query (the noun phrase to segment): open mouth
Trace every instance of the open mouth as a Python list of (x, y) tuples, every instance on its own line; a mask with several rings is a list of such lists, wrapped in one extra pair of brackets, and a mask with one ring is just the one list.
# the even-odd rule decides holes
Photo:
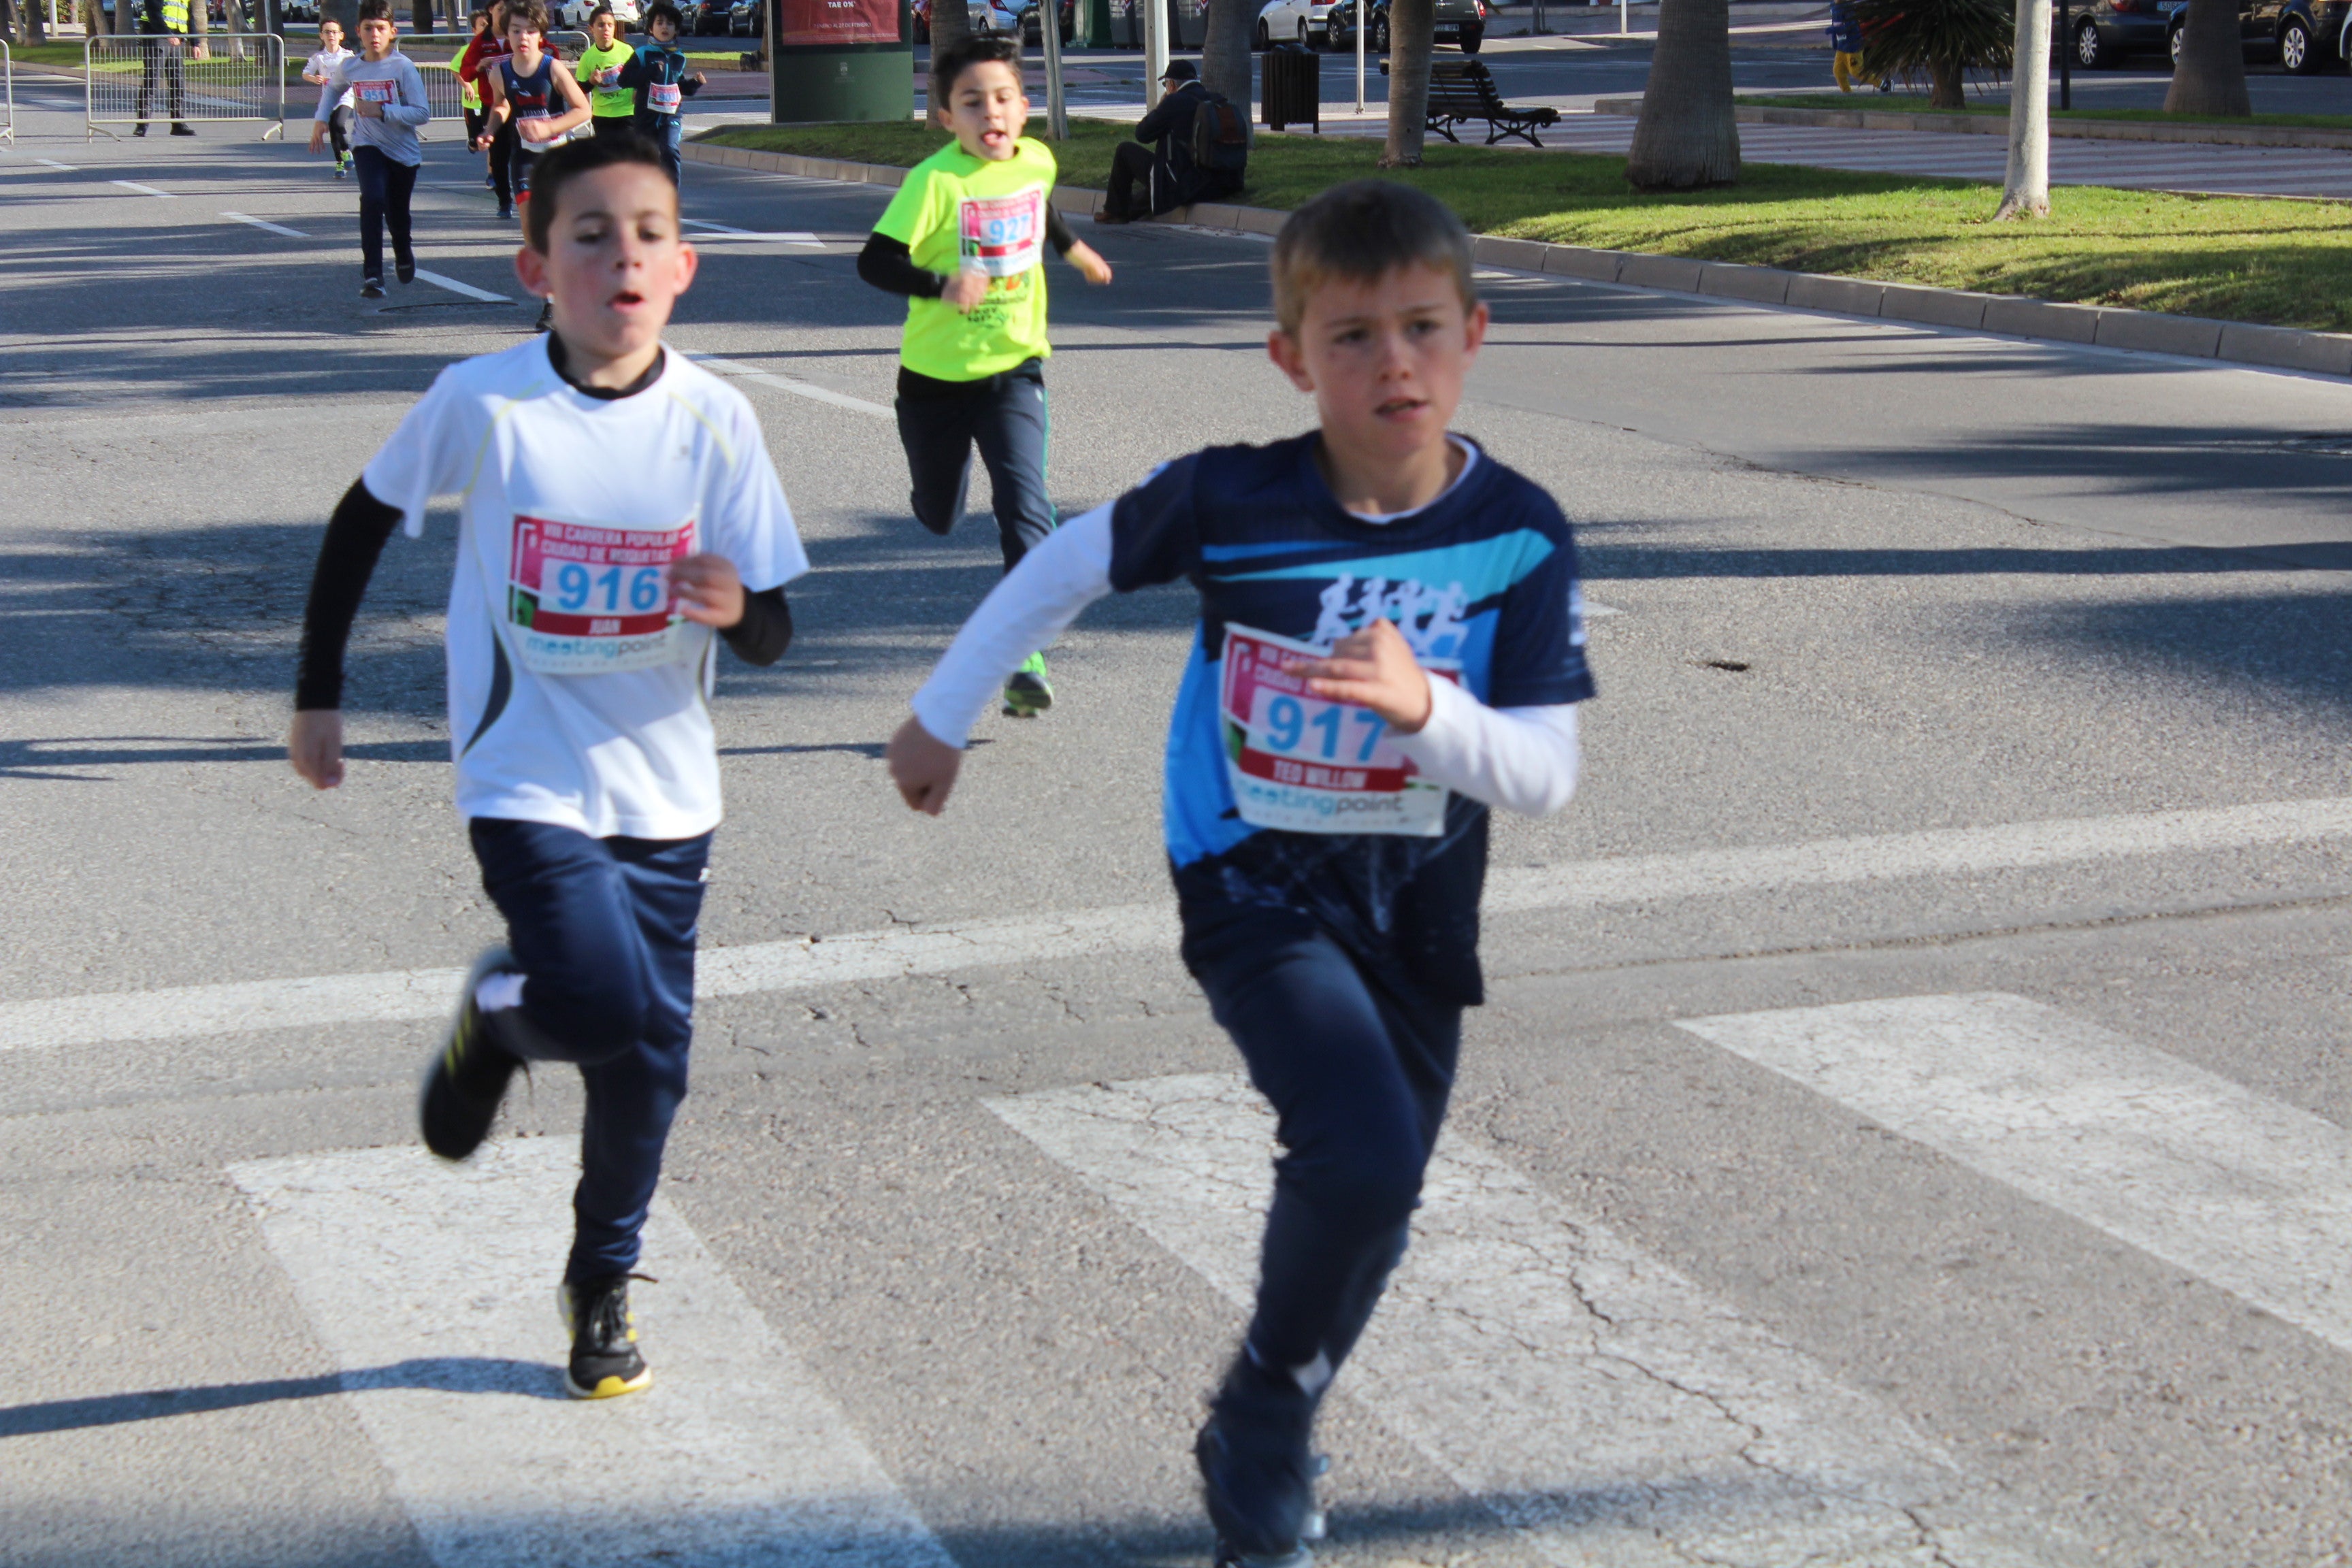
[(634, 290), (622, 290), (612, 297), (609, 302), (614, 307), (625, 309), (634, 308), (644, 303), (644, 296)]
[(1415, 398), (1393, 398), (1377, 405), (1374, 411), (1377, 416), (1383, 418), (1394, 418), (1412, 416), (1427, 405), (1426, 400)]

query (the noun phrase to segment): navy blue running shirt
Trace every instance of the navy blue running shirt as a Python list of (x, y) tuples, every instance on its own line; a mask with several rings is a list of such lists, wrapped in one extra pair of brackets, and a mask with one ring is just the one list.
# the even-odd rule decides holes
[(1484, 996), (1475, 948), (1486, 854), (1487, 806), (1414, 780), (1375, 714), (1312, 699), (1278, 664), (1384, 617), (1396, 623), (1423, 665), (1492, 708), (1551, 706), (1591, 698), (1571, 530), (1549, 493), (1482, 452), (1453, 489), (1422, 510), (1382, 524), (1353, 517), (1338, 503), (1314, 460), (1319, 438), (1312, 434), (1262, 447), (1213, 447), (1173, 462), (1114, 503), (1111, 584), (1120, 593), (1188, 578), (1201, 595), (1201, 625), (1174, 707), (1165, 763), (1164, 832), (1189, 938), (1234, 906), (1297, 910), (1380, 973), (1408, 980), (1440, 999), (1473, 1005)]

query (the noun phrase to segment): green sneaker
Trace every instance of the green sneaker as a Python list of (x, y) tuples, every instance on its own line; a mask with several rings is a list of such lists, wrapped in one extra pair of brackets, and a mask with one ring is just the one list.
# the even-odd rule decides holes
[(1003, 690), (1003, 713), (1012, 718), (1033, 718), (1049, 709), (1053, 703), (1053, 693), (1046, 678), (1047, 667), (1041, 652), (1030, 656), (1007, 681)]

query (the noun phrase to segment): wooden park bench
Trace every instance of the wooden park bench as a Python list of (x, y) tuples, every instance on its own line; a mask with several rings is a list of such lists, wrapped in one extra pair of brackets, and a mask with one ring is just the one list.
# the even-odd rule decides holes
[(1559, 110), (1548, 106), (1511, 107), (1503, 101), (1486, 65), (1474, 58), (1433, 60), (1428, 91), (1427, 129), (1458, 144), (1454, 127), (1482, 120), (1489, 125), (1486, 145), (1515, 136), (1540, 148), (1535, 130), (1558, 123)]

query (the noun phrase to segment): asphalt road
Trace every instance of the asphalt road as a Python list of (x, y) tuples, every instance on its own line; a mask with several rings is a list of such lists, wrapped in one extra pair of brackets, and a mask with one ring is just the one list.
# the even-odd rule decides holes
[[(717, 700), (730, 801), (707, 911), (697, 1070), (637, 1301), (656, 1390), (596, 1408), (551, 1398), (572, 1086), (541, 1074), (477, 1172), (438, 1171), (413, 1146), (412, 1094), (457, 967), (498, 933), (449, 805), (438, 643), (450, 522), (388, 550), (352, 653), (351, 782), (313, 795), (279, 754), (299, 608), (325, 511), (441, 364), (516, 342), (530, 321), (473, 162), (436, 142), (419, 203), (423, 280), (374, 308), (357, 299), (350, 187), (248, 130), (85, 148), (76, 121), (36, 93), (0, 183), (0, 1131), (10, 1379), (0, 1406), (0, 1563), (1155, 1563), (1206, 1561), (1186, 1454), (1200, 1400), (1240, 1326), (1265, 1132), (1167, 938), (1156, 773), (1189, 610), (1172, 591), (1099, 605), (1054, 653), (1059, 706), (1043, 721), (991, 721), (944, 821), (905, 813), (877, 761), (908, 691), (995, 572), (984, 520), (941, 544), (910, 524), (887, 407), (898, 310), (852, 271), (881, 192), (689, 168), (686, 212), (714, 237), (670, 341), (724, 360), (758, 407), (818, 570), (793, 593), (801, 640), (776, 669), (724, 668)], [(1331, 1563), (2310, 1563), (2352, 1553), (2352, 1326), (2341, 1298), (2351, 1143), (2345, 475), (2352, 390), (2343, 383), (1494, 274), (1496, 327), (1460, 424), (1556, 492), (1580, 525), (1596, 617), (1585, 785), (1558, 819), (1499, 824), (1487, 925), (1494, 1001), (1474, 1017), (1451, 1138), (1406, 1277), (1329, 1408)], [(1113, 288), (1055, 271), (1053, 493), (1069, 510), (1109, 497), (1173, 451), (1299, 429), (1307, 409), (1265, 363), (1262, 244), (1150, 226), (1102, 233)]]

